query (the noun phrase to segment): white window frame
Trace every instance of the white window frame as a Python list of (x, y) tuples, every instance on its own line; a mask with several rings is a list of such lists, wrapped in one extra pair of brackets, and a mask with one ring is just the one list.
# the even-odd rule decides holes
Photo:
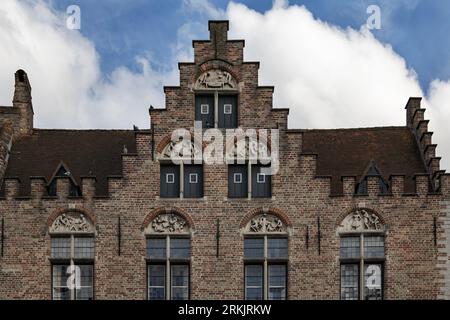
[[(198, 174), (196, 173), (190, 173), (189, 176), (189, 183), (193, 184), (197, 184), (198, 182)], [(195, 180), (194, 178), (195, 176)]]
[(224, 110), (223, 108), (224, 115), (225, 114), (229, 115), (232, 114), (232, 104), (224, 104), (223, 106)]
[[(243, 179), (242, 178), (242, 173), (234, 173), (233, 176), (233, 182), (236, 184), (241, 184)], [(236, 178), (239, 177), (239, 179)]]
[[(200, 112), (202, 115), (206, 115), (209, 114), (209, 104), (201, 104), (200, 107)], [(206, 112), (205, 110), (206, 108)]]
[[(266, 182), (266, 175), (263, 173), (257, 173), (257, 183), (262, 184)], [(264, 177), (263, 178), (261, 181), (260, 177)]]
[[(175, 174), (173, 173), (166, 173), (166, 183), (169, 184), (174, 184), (175, 182)], [(171, 177), (171, 182), (169, 178), (169, 177)]]

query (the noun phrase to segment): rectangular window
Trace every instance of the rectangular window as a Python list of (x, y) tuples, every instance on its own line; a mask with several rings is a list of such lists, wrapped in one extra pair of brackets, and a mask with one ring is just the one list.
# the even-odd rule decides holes
[[(346, 300), (355, 300), (359, 299), (374, 300), (381, 300), (383, 295), (383, 278), (384, 250), (384, 236), (380, 235), (372, 235), (360, 234), (356, 236), (341, 237), (341, 246), (340, 250), (341, 262), (341, 299)], [(362, 242), (363, 248), (360, 247)], [(363, 267), (363, 270), (359, 270)]]
[(382, 264), (373, 263), (375, 264), (364, 264), (364, 300), (382, 300)]
[(245, 265), (245, 300), (263, 300), (263, 265)]
[(191, 254), (190, 242), (190, 238), (166, 237), (147, 238), (147, 250), (148, 268), (147, 273), (148, 281), (148, 299), (153, 300), (163, 300), (167, 299), (180, 300), (185, 300), (189, 298), (189, 262)]
[(244, 239), (245, 278), (245, 299), (255, 299), (284, 300), (287, 296), (287, 271), (288, 249), (288, 239), (285, 237), (277, 237), (261, 236), (253, 238), (251, 237)]
[(69, 275), (66, 271), (68, 270), (69, 264), (62, 265), (52, 265), (52, 275), (53, 297), (54, 300), (71, 300), (71, 292), (68, 287), (68, 281)]
[(264, 259), (264, 238), (246, 238), (244, 241), (244, 258), (249, 259)]
[(262, 172), (263, 168), (269, 168), (264, 166), (258, 165), (252, 165), (251, 169), (252, 181), (252, 197), (257, 198), (269, 198), (272, 196), (271, 189), (271, 175), (266, 175)]
[(193, 184), (198, 183), (198, 174), (194, 173), (190, 173), (189, 176), (189, 183)]
[(165, 300), (166, 293), (165, 292), (166, 274), (165, 269), (165, 265), (148, 265), (148, 299), (153, 300)]
[(343, 237), (341, 238), (340, 249), (340, 254), (341, 258), (350, 258), (359, 259), (360, 257), (360, 238), (359, 236), (357, 237)]
[(269, 300), (286, 300), (286, 265), (268, 265), (268, 282), (269, 290), (268, 294)]
[(384, 237), (382, 236), (364, 236), (364, 257), (367, 258), (383, 258), (384, 256)]
[(209, 114), (209, 105), (207, 104), (201, 104), (201, 113), (202, 115), (206, 115)]
[[(54, 264), (52, 267), (52, 275), (53, 297), (54, 300), (71, 300), (72, 298), (76, 300), (93, 300), (93, 279), (94, 277), (92, 264), (78, 265), (74, 265), (73, 269), (72, 269), (70, 264)], [(73, 293), (68, 285), (70, 284), (69, 277), (71, 274), (71, 270), (74, 270), (75, 274), (75, 278), (73, 279), (80, 279), (79, 286), (74, 288)], [(74, 284), (76, 285), (76, 280)]]
[(189, 259), (190, 255), (190, 239), (188, 238), (171, 238), (170, 243), (171, 246), (170, 251), (170, 258), (173, 259)]
[(358, 300), (359, 296), (359, 264), (341, 264), (341, 300)]
[(267, 252), (268, 258), (279, 259), (287, 259), (288, 257), (288, 239), (286, 238), (269, 238), (271, 237), (267, 238), (267, 243), (268, 247)]
[(80, 273), (80, 288), (78, 288), (75, 292), (77, 301), (78, 300), (92, 300), (93, 298), (93, 284), (94, 274), (93, 265), (78, 265)]
[(165, 198), (176, 198), (180, 197), (180, 168), (178, 165), (166, 164), (162, 164), (160, 167), (160, 197)]
[(147, 241), (147, 257), (150, 259), (166, 259), (166, 238), (148, 238)]
[(232, 104), (224, 104), (224, 113), (225, 115), (229, 115), (232, 114)]
[(201, 94), (195, 96), (195, 121), (202, 121), (202, 128), (214, 128), (214, 108), (212, 107), (215, 104), (214, 99), (214, 95), (210, 94)]
[(219, 113), (218, 118), (218, 128), (237, 128), (237, 95), (219, 95), (218, 106)]
[(188, 300), (189, 290), (188, 284), (189, 282), (189, 269), (188, 265), (171, 265), (171, 300)]
[(228, 165), (228, 198), (248, 198), (248, 165)]
[(175, 183), (175, 177), (174, 173), (167, 173), (166, 176), (166, 183), (171, 184)]
[(51, 239), (51, 256), (52, 258), (65, 259), (70, 259), (71, 255), (71, 238), (69, 237), (54, 237), (52, 238)]
[(184, 165), (184, 198), (199, 198), (203, 197), (203, 165)]
[(94, 242), (94, 238), (90, 237), (75, 237), (74, 240), (74, 258), (77, 259), (93, 259), (94, 257), (94, 247), (95, 249)]
[(257, 173), (257, 183), (265, 183), (265, 176), (266, 178), (265, 174), (261, 173)]

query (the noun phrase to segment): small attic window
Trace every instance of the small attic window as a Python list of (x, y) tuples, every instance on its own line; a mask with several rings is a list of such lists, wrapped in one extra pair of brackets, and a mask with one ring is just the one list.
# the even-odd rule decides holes
[(363, 176), (358, 184), (356, 185), (355, 194), (363, 195), (367, 195), (368, 193), (368, 188), (367, 177), (370, 176), (378, 176), (380, 177), (379, 182), (379, 193), (382, 194), (388, 194), (389, 192), (389, 186), (385, 181), (382, 176), (379, 170), (374, 163), (371, 163), (370, 165)]
[[(69, 176), (70, 178), (70, 172), (66, 170), (64, 166), (60, 166), (60, 167), (47, 187), (47, 191), (49, 196), (56, 196), (57, 194), (57, 188), (56, 177), (65, 177)], [(81, 189), (74, 183), (72, 179), (70, 179), (70, 183), (69, 194), (70, 197), (78, 197), (82, 196)]]

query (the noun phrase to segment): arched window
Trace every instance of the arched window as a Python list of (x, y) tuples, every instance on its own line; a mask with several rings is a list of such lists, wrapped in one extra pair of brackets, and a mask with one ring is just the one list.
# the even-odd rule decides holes
[(346, 300), (381, 300), (383, 297), (383, 275), (385, 256), (385, 227), (383, 223), (376, 213), (367, 209), (357, 209), (344, 218), (338, 229), (340, 237), (340, 259), (341, 291), (341, 299)]
[(288, 239), (287, 228), (283, 222), (275, 215), (262, 213), (252, 218), (244, 228), (244, 259), (245, 267), (244, 271), (245, 287), (245, 299), (250, 300), (284, 300), (287, 296), (287, 273), (288, 251)]
[(52, 286), (52, 298), (55, 300), (92, 300), (94, 297), (94, 269), (95, 247), (94, 234), (95, 232), (93, 224), (87, 216), (80, 212), (76, 211), (68, 211), (58, 216), (53, 222), (49, 229), (49, 233), (51, 237)]
[(186, 220), (180, 215), (174, 212), (160, 214), (151, 221), (145, 230), (147, 245), (147, 285), (148, 289), (147, 296), (149, 300), (185, 300), (189, 299), (190, 270), (190, 259), (191, 255), (190, 242), (190, 227)]
[(236, 128), (238, 124), (238, 86), (237, 82), (229, 72), (223, 70), (215, 69), (204, 72), (200, 75), (196, 81), (193, 87), (196, 93), (195, 98), (195, 120), (202, 122), (202, 128)]
[(201, 146), (197, 146), (189, 139), (185, 138), (178, 141), (170, 141), (164, 148), (159, 157), (160, 165), (160, 197), (165, 198), (203, 198), (203, 166), (201, 162), (201, 158), (197, 155), (201, 153)]

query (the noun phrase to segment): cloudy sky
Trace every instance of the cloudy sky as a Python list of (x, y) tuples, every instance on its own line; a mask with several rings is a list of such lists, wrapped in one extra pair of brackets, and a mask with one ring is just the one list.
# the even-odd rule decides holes
[[(134, 123), (141, 128), (148, 128), (148, 106), (164, 107), (162, 85), (178, 85), (177, 62), (193, 60), (191, 39), (208, 39), (207, 19), (230, 19), (230, 38), (246, 39), (245, 59), (261, 61), (260, 85), (275, 85), (274, 107), (291, 107), (289, 126), (293, 128), (324, 128), (405, 125), (405, 105), (409, 96), (423, 96), (434, 141), (439, 144), (437, 154), (443, 156), (442, 167), (450, 168), (450, 47), (450, 2), (439, 0), (362, 0), (354, 1), (320, 0), (279, 1), (263, 0), (229, 1), (187, 0), (98, 0), (1, 0), (0, 10), (0, 105), (11, 105), (13, 90), (13, 74), (19, 67), (26, 70), (32, 83), (36, 126), (42, 128), (131, 128)], [(77, 4), (81, 10), (81, 30), (66, 29), (66, 8)], [(373, 3), (381, 9), (381, 29), (368, 30), (366, 21), (370, 15), (365, 11)]]

